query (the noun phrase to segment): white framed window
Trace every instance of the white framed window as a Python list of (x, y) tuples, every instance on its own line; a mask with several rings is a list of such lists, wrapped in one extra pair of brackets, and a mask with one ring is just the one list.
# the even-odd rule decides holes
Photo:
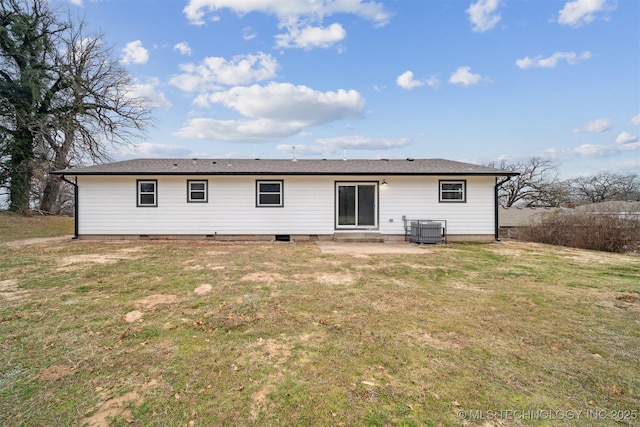
[(157, 180), (137, 180), (137, 207), (157, 207)]
[(451, 202), (466, 203), (466, 180), (439, 180), (439, 201), (444, 203)]
[(208, 203), (208, 180), (187, 180), (187, 202), (192, 203)]
[(266, 181), (258, 180), (256, 183), (256, 207), (283, 207), (283, 180), (272, 180)]

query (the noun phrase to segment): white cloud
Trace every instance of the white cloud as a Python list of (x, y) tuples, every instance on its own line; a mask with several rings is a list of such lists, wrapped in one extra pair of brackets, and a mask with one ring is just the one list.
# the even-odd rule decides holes
[(276, 140), (299, 134), (305, 127), (321, 125), (342, 119), (359, 117), (365, 109), (365, 101), (356, 90), (343, 90), (324, 92), (317, 91), (305, 86), (296, 86), (286, 83), (271, 83), (265, 86), (254, 85), (249, 87), (238, 86), (226, 91), (204, 95), (199, 99), (203, 106), (219, 103), (247, 118), (239, 120), (220, 120), (208, 118), (193, 118), (175, 134), (181, 137), (239, 142)]
[[(296, 155), (325, 155), (327, 156), (338, 153), (342, 153), (342, 149), (357, 150), (383, 150), (392, 149), (409, 145), (410, 141), (406, 138), (387, 139), (381, 138), (373, 138), (361, 136), (346, 136), (342, 137), (326, 138), (317, 139), (313, 145), (295, 145), (296, 151)], [(281, 144), (276, 147), (279, 151), (283, 151), (288, 153), (292, 152), (292, 145), (286, 144)]]
[(184, 91), (191, 92), (197, 91), (202, 92), (213, 89), (219, 89), (220, 85), (230, 86), (253, 83), (257, 81), (262, 81), (274, 78), (278, 67), (277, 61), (270, 55), (260, 52), (252, 55), (238, 55), (229, 60), (219, 57), (206, 57), (198, 66), (192, 63), (182, 64), (178, 67), (184, 72), (171, 78), (170, 83)]
[(581, 128), (576, 128), (571, 132), (577, 133), (581, 132), (598, 133), (606, 131), (611, 129), (612, 125), (611, 120), (607, 118), (599, 118), (588, 123), (585, 127)]
[(422, 86), (425, 84), (422, 82), (414, 79), (413, 71), (406, 71), (397, 77), (396, 81), (397, 85), (405, 89), (409, 90), (418, 87)]
[(249, 41), (253, 39), (257, 36), (257, 33), (250, 27), (244, 27), (242, 33), (242, 37), (245, 41)]
[(387, 24), (391, 15), (386, 11), (383, 4), (374, 1), (354, 0), (322, 0), (316, 1), (300, 0), (191, 0), (183, 10), (190, 23), (197, 25), (203, 25), (205, 15), (224, 9), (229, 9), (239, 15), (244, 15), (251, 12), (259, 12), (270, 15), (275, 15), (279, 21), (278, 27), (286, 30), (286, 34), (280, 34), (276, 36), (276, 46), (282, 48), (297, 48), (310, 49), (316, 47), (326, 48), (345, 38), (347, 33), (340, 24), (335, 23), (327, 27), (321, 25), (325, 17), (340, 14), (352, 14), (373, 22), (378, 26), (383, 26)]
[(486, 81), (490, 81), (489, 79), (485, 78), (478, 74), (473, 74), (470, 70), (472, 69), (468, 66), (459, 66), (456, 71), (452, 73), (450, 77), (449, 82), (453, 84), (460, 84), (464, 86), (468, 86), (472, 85), (477, 84), (484, 80)]
[(396, 78), (396, 84), (402, 88), (408, 90), (426, 85), (431, 87), (435, 87), (439, 85), (440, 81), (436, 76), (432, 76), (428, 78), (420, 80), (416, 80), (412, 71), (406, 71)]
[(220, 120), (208, 118), (195, 118), (189, 120), (186, 125), (177, 131), (174, 135), (183, 138), (188, 138), (217, 141), (232, 142), (263, 142), (277, 140), (292, 136), (299, 132), (301, 128), (290, 123), (285, 123), (269, 120), (260, 119), (256, 120)]
[(584, 144), (574, 147), (564, 149), (554, 148), (548, 148), (535, 155), (556, 160), (567, 161), (578, 158), (584, 158), (593, 157), (598, 158), (614, 156), (630, 152), (640, 151), (640, 142), (635, 141), (624, 144), (613, 143), (615, 144)]
[(142, 46), (142, 42), (138, 40), (127, 43), (122, 50), (123, 54), (121, 60), (122, 63), (127, 64), (131, 63), (136, 64), (145, 64), (149, 58), (149, 54), (147, 49)]
[(136, 81), (130, 88), (128, 93), (130, 97), (142, 99), (149, 108), (162, 109), (169, 110), (172, 106), (171, 102), (167, 100), (164, 94), (157, 89), (160, 84), (159, 79), (154, 78), (144, 83)]
[(288, 22), (302, 18), (319, 22), (326, 16), (342, 13), (352, 14), (371, 21), (379, 25), (387, 25), (390, 15), (384, 8), (383, 4), (373, 1), (351, 0), (325, 0), (319, 1), (297, 0), (197, 0), (190, 0), (183, 10), (191, 24), (200, 25), (204, 24), (204, 17), (207, 12), (213, 12), (228, 8), (239, 15), (244, 15), (254, 11), (277, 16), (281, 23)]
[(569, 1), (564, 5), (563, 9), (559, 11), (558, 21), (561, 25), (565, 25), (573, 27), (578, 27), (592, 22), (595, 18), (595, 14), (615, 10), (616, 6), (615, 1), (610, 2), (607, 0), (576, 0), (572, 1)]
[(188, 43), (189, 42), (181, 42), (174, 45), (173, 50), (176, 50), (180, 52), (180, 54), (187, 56), (191, 56), (192, 52), (192, 50)]
[(132, 144), (121, 144), (112, 146), (109, 155), (116, 160), (121, 160), (144, 157), (145, 158), (174, 158), (185, 157), (192, 153), (182, 145), (175, 145), (159, 144), (147, 142), (142, 143)]
[(346, 38), (346, 32), (341, 24), (335, 23), (327, 27), (317, 27), (307, 26), (303, 28), (291, 27), (288, 33), (275, 35), (277, 48), (301, 48), (307, 50), (314, 48), (328, 48)]
[(469, 20), (473, 25), (472, 30), (475, 32), (484, 32), (493, 29), (501, 19), (501, 17), (497, 10), (500, 5), (500, 0), (478, 0), (478, 1), (470, 5), (466, 12), (469, 16)]
[(76, 6), (83, 7), (83, 0), (69, 0), (70, 3)]
[(255, 85), (248, 87), (235, 87), (227, 91), (214, 93), (209, 96), (209, 102), (220, 103), (248, 117), (259, 117), (274, 120), (298, 123), (302, 126), (318, 125), (350, 117), (358, 117), (364, 110), (365, 105), (364, 100), (356, 90), (343, 90), (324, 92), (320, 92), (305, 86), (297, 86), (287, 83), (271, 83), (266, 86)]
[(629, 133), (625, 131), (621, 132), (616, 139), (616, 143), (619, 144), (627, 144), (634, 143), (638, 141), (638, 137)]
[(591, 54), (589, 51), (585, 51), (579, 54), (572, 52), (556, 52), (550, 56), (545, 58), (541, 56), (537, 56), (533, 58), (526, 57), (521, 59), (516, 60), (516, 64), (520, 69), (539, 68), (555, 68), (559, 61), (563, 60), (572, 65), (577, 64), (579, 61), (589, 59), (591, 58)]
[(634, 126), (640, 126), (640, 114), (639, 114), (635, 116), (631, 119), (631, 120), (630, 124)]
[(326, 138), (317, 139), (314, 143), (331, 150), (332, 153), (337, 151), (343, 148), (363, 150), (390, 149), (407, 146), (411, 142), (406, 138), (375, 138), (360, 136), (346, 136), (342, 137)]
[(575, 154), (584, 157), (602, 157), (616, 155), (625, 152), (635, 151), (640, 149), (640, 143), (634, 142), (636, 143), (618, 144), (587, 144), (581, 145), (571, 150), (567, 150), (565, 154), (568, 155)]

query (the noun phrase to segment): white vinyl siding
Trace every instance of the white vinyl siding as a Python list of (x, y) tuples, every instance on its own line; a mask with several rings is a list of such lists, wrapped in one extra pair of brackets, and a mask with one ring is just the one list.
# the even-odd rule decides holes
[(487, 235), (493, 235), (495, 231), (494, 212), (494, 193), (495, 177), (463, 177), (466, 181), (466, 203), (439, 203), (439, 180), (452, 180), (447, 177), (430, 176), (432, 177), (387, 177), (388, 186), (380, 186), (379, 198), (380, 212), (379, 224), (381, 233), (386, 234), (397, 234), (403, 232), (402, 215), (409, 219), (430, 220), (447, 220), (447, 234), (468, 235), (482, 234)]
[[(157, 209), (142, 209), (137, 207), (137, 181), (141, 177), (131, 176), (78, 176), (79, 204), (79, 234), (159, 235), (276, 234), (329, 235), (335, 233), (335, 194), (336, 182), (382, 182), (382, 176), (271, 176), (266, 181), (283, 181), (282, 190), (286, 189), (286, 203), (279, 209), (256, 209), (256, 176), (210, 176), (201, 178), (208, 181), (208, 203), (188, 203), (185, 196), (186, 181), (194, 177), (184, 176), (155, 176), (148, 181), (156, 180)], [(447, 219), (449, 234), (477, 234), (494, 235), (494, 177), (385, 176), (388, 185), (378, 186), (378, 229), (383, 234), (404, 234), (403, 216), (412, 219)], [(466, 180), (466, 203), (439, 203), (439, 180)]]

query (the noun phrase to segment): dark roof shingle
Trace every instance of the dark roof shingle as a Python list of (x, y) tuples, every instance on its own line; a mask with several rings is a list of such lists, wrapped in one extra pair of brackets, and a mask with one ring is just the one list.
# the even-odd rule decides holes
[(364, 175), (375, 174), (398, 175), (468, 175), (513, 176), (518, 174), (512, 171), (442, 159), (410, 159), (398, 160), (394, 159), (370, 160), (298, 160), (272, 159), (134, 159), (104, 164), (56, 171), (53, 174), (76, 176), (81, 175)]

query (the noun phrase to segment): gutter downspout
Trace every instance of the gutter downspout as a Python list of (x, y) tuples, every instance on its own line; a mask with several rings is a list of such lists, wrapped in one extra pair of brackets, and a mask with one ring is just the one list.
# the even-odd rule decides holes
[(79, 222), (78, 215), (79, 211), (78, 200), (78, 193), (77, 176), (74, 181), (69, 180), (63, 175), (61, 175), (61, 180), (68, 183), (74, 187), (74, 233), (73, 240), (78, 239), (79, 229)]
[(498, 190), (500, 186), (510, 180), (512, 176), (507, 176), (506, 178), (498, 182), (497, 177), (496, 178), (496, 182), (494, 190), (494, 205), (495, 227), (495, 241), (500, 242), (499, 231), (499, 217), (498, 219), (499, 211), (499, 197)]

